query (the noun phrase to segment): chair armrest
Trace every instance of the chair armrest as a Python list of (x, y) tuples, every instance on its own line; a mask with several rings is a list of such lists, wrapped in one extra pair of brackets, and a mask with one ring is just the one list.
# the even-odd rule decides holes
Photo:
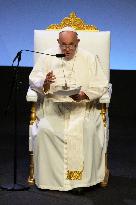
[(33, 90), (29, 87), (28, 92), (27, 90), (26, 101), (29, 102), (37, 102), (38, 97), (37, 92)]
[(110, 103), (111, 96), (112, 92), (112, 84), (109, 83), (108, 91), (100, 98), (99, 102), (102, 103), (106, 103), (106, 104)]

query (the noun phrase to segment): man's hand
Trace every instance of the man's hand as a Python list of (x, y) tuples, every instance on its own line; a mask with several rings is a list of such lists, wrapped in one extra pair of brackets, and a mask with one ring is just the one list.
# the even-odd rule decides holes
[(85, 99), (89, 99), (87, 95), (82, 91), (80, 91), (79, 94), (74, 95), (70, 96), (72, 99), (78, 102), (79, 102)]
[(44, 92), (46, 92), (50, 89), (50, 85), (55, 82), (56, 77), (55, 76), (53, 73), (53, 71), (49, 72), (46, 76), (43, 86), (44, 90)]

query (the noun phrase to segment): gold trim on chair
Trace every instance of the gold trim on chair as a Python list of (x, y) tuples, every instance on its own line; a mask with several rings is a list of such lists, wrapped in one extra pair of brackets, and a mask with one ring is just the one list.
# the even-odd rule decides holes
[[(34, 185), (35, 182), (34, 177), (34, 167), (33, 154), (34, 156), (33, 151), (29, 151), (29, 173), (28, 180), (27, 180), (29, 184), (30, 185)], [(35, 123), (36, 117), (36, 108), (35, 103), (32, 103), (31, 111), (30, 120), (30, 125), (33, 125), (34, 121)]]
[(31, 112), (30, 121), (30, 125), (33, 125), (34, 121), (35, 123), (36, 117), (36, 108), (35, 103), (32, 103)]
[(61, 22), (60, 24), (52, 24), (46, 29), (58, 30), (63, 28), (67, 26), (73, 27), (76, 30), (97, 31), (99, 31), (97, 27), (93, 25), (91, 25), (85, 24), (84, 20), (80, 19), (82, 18), (77, 17), (75, 12), (71, 12), (69, 16), (70, 17), (65, 17)]
[(33, 151), (29, 151), (30, 162), (29, 167), (29, 171), (28, 184), (30, 185), (34, 185), (35, 181), (34, 176), (34, 163), (33, 158), (34, 156)]
[(105, 155), (105, 176), (103, 181), (101, 182), (100, 183), (100, 187), (104, 188), (108, 186), (109, 176), (110, 173), (108, 168), (108, 164), (107, 153)]
[(106, 119), (106, 111), (107, 113), (106, 103), (101, 103), (101, 115), (103, 120), (104, 126), (105, 128), (107, 126)]
[[(104, 179), (100, 184), (101, 188), (102, 186), (103, 188), (108, 186), (109, 174), (108, 164), (108, 160), (107, 153), (105, 153), (105, 175)], [(101, 114), (103, 121), (105, 129), (107, 125), (106, 114), (108, 110), (106, 106), (106, 103), (102, 103), (101, 106)]]

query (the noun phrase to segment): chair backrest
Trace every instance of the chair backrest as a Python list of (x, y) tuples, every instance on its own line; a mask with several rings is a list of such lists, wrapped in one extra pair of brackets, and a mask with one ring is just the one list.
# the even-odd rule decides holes
[[(59, 30), (60, 29), (66, 26), (70, 26), (75, 28), (76, 29), (77, 29), (78, 36), (80, 39), (79, 47), (83, 48), (99, 56), (100, 61), (108, 80), (109, 80), (110, 76), (109, 77), (110, 59), (110, 31), (98, 31), (98, 30), (95, 26), (89, 25), (84, 24), (83, 20), (80, 19), (76, 17), (75, 13), (71, 13), (69, 17), (64, 19), (61, 23), (62, 24), (51, 25), (51, 28), (44, 30), (35, 30), (34, 33), (34, 50), (37, 51), (43, 52), (47, 49), (51, 48), (57, 45), (57, 41)], [(36, 54), (35, 57), (35, 61), (33, 62), (36, 62), (40, 55), (41, 54)], [(67, 20), (65, 25), (64, 20)], [(72, 26), (71, 23), (71, 17), (72, 19)], [(78, 20), (78, 26), (77, 23), (77, 18)], [(74, 22), (73, 20), (74, 17)], [(75, 25), (74, 23), (75, 20)]]

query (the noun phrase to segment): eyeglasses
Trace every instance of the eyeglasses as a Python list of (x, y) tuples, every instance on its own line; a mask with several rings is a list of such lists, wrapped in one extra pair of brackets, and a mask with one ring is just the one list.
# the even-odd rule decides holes
[(68, 49), (66, 48), (73, 49), (77, 46), (74, 44), (66, 45), (60, 44), (61, 48), (64, 49)]

